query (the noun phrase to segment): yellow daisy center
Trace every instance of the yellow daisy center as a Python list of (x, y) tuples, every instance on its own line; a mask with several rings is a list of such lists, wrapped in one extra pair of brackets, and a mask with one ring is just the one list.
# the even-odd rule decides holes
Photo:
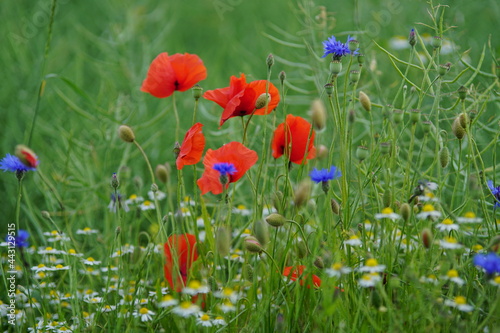
[(453, 243), (453, 244), (457, 243), (457, 240), (453, 237), (445, 237), (444, 240), (449, 243)]
[(204, 314), (199, 318), (203, 321), (207, 321), (211, 318), (206, 314)]
[(59, 264), (57, 265), (56, 266), (57, 269), (62, 269), (63, 267), (63, 265)]
[(500, 284), (500, 276), (496, 276), (498, 277), (495, 277), (493, 281), (494, 281), (495, 284)]
[(340, 263), (334, 263), (332, 267), (333, 270), (338, 270), (342, 269), (343, 265)]
[(94, 258), (90, 257), (89, 258), (88, 256), (87, 261), (92, 262), (96, 261), (95, 260)]
[(459, 276), (458, 271), (454, 269), (452, 269), (448, 271), (447, 274), (448, 278), (455, 278)]
[(475, 252), (479, 252), (479, 251), (483, 250), (483, 246), (479, 244), (474, 245), (472, 246), (472, 250)]
[(393, 209), (389, 207), (387, 207), (382, 210), (382, 214), (390, 214), (394, 213)]
[(170, 301), (174, 299), (173, 296), (170, 295), (166, 295), (162, 297), (162, 301)]
[(92, 228), (86, 227), (82, 230), (85, 232), (88, 232), (92, 230), (90, 229)]
[(192, 304), (189, 301), (185, 301), (181, 303), (180, 306), (183, 309), (188, 309), (190, 308)]
[(464, 217), (469, 218), (474, 218), (476, 217), (475, 213), (468, 211), (470, 212), (466, 212), (464, 215)]
[(149, 310), (146, 308), (144, 307), (140, 309), (139, 312), (141, 315), (144, 315), (149, 313)]
[(359, 239), (359, 237), (355, 235), (352, 235), (352, 237), (351, 235), (349, 239), (354, 240)]
[(76, 251), (73, 249), (71, 249), (67, 252), (70, 254), (76, 254)]
[(246, 206), (241, 204), (237, 206), (237, 209), (240, 210), (245, 210), (246, 208)]
[(365, 264), (366, 266), (373, 267), (377, 266), (378, 264), (377, 260), (373, 258), (371, 258), (367, 260)]
[(201, 283), (198, 281), (194, 280), (189, 283), (188, 287), (194, 289), (199, 289), (201, 287)]
[(427, 205), (424, 205), (422, 210), (425, 212), (430, 212), (435, 210), (433, 205), (429, 204), (425, 204)]
[(231, 296), (233, 294), (233, 290), (230, 288), (227, 287), (223, 289), (223, 295), (226, 296)]
[(453, 221), (452, 220), (447, 218), (448, 219), (443, 220), (442, 223), (443, 224), (448, 225), (452, 225), (453, 223)]
[(137, 195), (135, 194), (131, 194), (133, 195), (130, 195), (129, 199), (132, 200), (133, 200), (137, 199)]
[(462, 305), (466, 304), (466, 298), (462, 296), (458, 296), (454, 298), (456, 299), (454, 300), (457, 305)]
[(47, 247), (46, 246), (45, 251), (51, 251), (54, 249), (51, 247)]
[(143, 205), (146, 206), (150, 206), (151, 204), (151, 202), (147, 200), (145, 201), (144, 201)]

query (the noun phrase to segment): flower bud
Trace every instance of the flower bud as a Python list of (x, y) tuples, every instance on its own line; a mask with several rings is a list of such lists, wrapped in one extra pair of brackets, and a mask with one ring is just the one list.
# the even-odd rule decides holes
[(466, 87), (462, 86), (457, 90), (457, 92), (461, 101), (463, 101), (466, 97), (468, 90)]
[(160, 164), (156, 166), (155, 170), (155, 174), (156, 176), (161, 182), (166, 183), (168, 182), (170, 171), (170, 167), (168, 164), (164, 165), (162, 164)]
[(217, 251), (221, 257), (224, 257), (228, 255), (230, 251), (230, 246), (231, 240), (229, 231), (226, 227), (222, 226), (217, 229), (215, 236), (216, 247)]
[(460, 117), (456, 117), (452, 124), (452, 130), (455, 136), (460, 140), (464, 137), (466, 133), (465, 129), (461, 126)]
[(125, 125), (121, 125), (118, 130), (118, 133), (121, 140), (125, 142), (131, 143), (135, 141), (135, 135), (133, 131), (129, 126)]
[(360, 77), (360, 71), (358, 70), (351, 70), (349, 76), (349, 78), (350, 82), (355, 83), (357, 83), (359, 81)]
[(281, 85), (283, 85), (286, 78), (286, 74), (285, 71), (281, 71), (279, 74), (279, 76), (278, 76), (281, 83)]
[(449, 151), (448, 147), (444, 146), (439, 150), (439, 160), (442, 168), (444, 168), (448, 165), (450, 157), (449, 155)]
[(433, 235), (431, 230), (427, 228), (425, 228), (422, 232), (421, 236), (424, 247), (428, 249), (430, 248), (433, 242)]
[(262, 245), (259, 242), (255, 237), (251, 236), (247, 236), (244, 240), (243, 244), (245, 249), (249, 252), (258, 254), (262, 253), (263, 249)]
[(283, 204), (283, 193), (280, 191), (278, 191), (274, 193), (273, 200), (273, 205), (275, 209), (279, 212), (282, 212), (284, 209), (282, 202)]
[(120, 184), (118, 179), (116, 173), (113, 173), (111, 181), (111, 187), (115, 189), (116, 190), (119, 186)]
[(316, 154), (316, 158), (318, 159), (322, 159), (326, 157), (327, 157), (328, 153), (328, 148), (324, 145), (319, 145), (317, 148)]
[(41, 211), (41, 216), (46, 219), (50, 220), (51, 218), (50, 213), (47, 211)]
[(269, 71), (274, 64), (274, 56), (271, 54), (269, 54), (266, 60), (266, 63), (267, 65)]
[(285, 224), (286, 220), (286, 218), (280, 214), (274, 213), (272, 214), (271, 214), (265, 218), (266, 222), (273, 227), (277, 228)]
[(340, 204), (333, 198), (332, 198), (330, 203), (332, 204), (330, 205), (333, 213), (337, 215), (341, 214), (340, 213)]
[(350, 39), (348, 42), (348, 46), (349, 50), (351, 53), (352, 55), (359, 47), (359, 41), (354, 39)]
[(245, 279), (249, 281), (253, 281), (253, 269), (252, 265), (248, 264), (246, 264), (243, 271), (244, 273)]
[(358, 146), (356, 152), (356, 157), (361, 161), (365, 160), (369, 155), (369, 152), (367, 147), (365, 146)]
[(174, 154), (175, 159), (177, 159), (179, 155), (181, 150), (181, 146), (180, 146), (179, 142), (175, 142), (173, 150), (172, 150)]
[(313, 264), (318, 268), (321, 269), (325, 268), (324, 267), (324, 262), (322, 258), (318, 256), (315, 260)]
[(467, 128), (470, 122), (468, 115), (465, 113), (461, 113), (459, 116), (460, 125), (465, 129)]
[(151, 188), (150, 188), (154, 195), (155, 193), (156, 195), (156, 191), (157, 193), (159, 189), (157, 184), (155, 183), (154, 182), (151, 186)]
[(404, 221), (408, 221), (411, 215), (411, 208), (409, 204), (407, 203), (402, 203), (400, 207), (400, 213)]
[(255, 109), (260, 109), (265, 107), (271, 101), (271, 97), (270, 94), (262, 93), (257, 99), (255, 103)]
[(304, 179), (298, 186), (297, 190), (295, 191), (294, 202), (297, 207), (299, 207), (306, 202), (309, 198), (311, 190), (311, 183), (308, 179)]
[(38, 160), (36, 155), (31, 149), (24, 145), (18, 145), (15, 147), (15, 151), (14, 155), (19, 158), (19, 159), (24, 165), (32, 168), (36, 168), (38, 164)]
[(332, 60), (330, 64), (330, 70), (331, 74), (335, 76), (339, 74), (341, 72), (342, 68), (342, 64), (340, 60)]
[(371, 112), (371, 102), (369, 97), (362, 91), (360, 91), (359, 94), (359, 100), (363, 108), (364, 109), (369, 112), (370, 110)]
[(438, 36), (434, 36), (432, 40), (432, 46), (435, 48), (440, 48), (442, 45), (442, 38)]
[(267, 224), (261, 219), (259, 219), (254, 222), (254, 231), (255, 235), (259, 242), (265, 246), (269, 243), (269, 228)]
[(410, 119), (413, 124), (419, 122), (421, 115), (421, 111), (418, 109), (412, 109), (410, 112)]
[(119, 225), (115, 230), (115, 236), (116, 236), (120, 235), (121, 231), (121, 227)]
[(315, 99), (314, 99), (311, 105), (311, 113), (312, 123), (315, 128), (319, 131), (326, 127), (326, 123), (327, 115), (325, 106), (321, 99), (317, 98)]
[(384, 207), (391, 207), (392, 205), (392, 192), (389, 187), (384, 191), (383, 196), (383, 201)]
[(413, 29), (411, 29), (408, 39), (408, 41), (411, 47), (414, 47), (416, 43), (416, 37), (415, 30)]
[(333, 93), (334, 89), (334, 85), (330, 83), (329, 83), (324, 86), (325, 90), (325, 91), (329, 97), (331, 97)]
[(402, 122), (404, 117), (404, 113), (403, 110), (399, 109), (394, 109), (392, 115), (394, 123), (398, 124)]

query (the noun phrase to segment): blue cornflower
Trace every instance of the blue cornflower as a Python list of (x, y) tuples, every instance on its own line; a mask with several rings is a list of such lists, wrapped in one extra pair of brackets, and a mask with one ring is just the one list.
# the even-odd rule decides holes
[(32, 167), (27, 166), (23, 163), (21, 161), (19, 158), (13, 155), (7, 154), (4, 158), (0, 160), (0, 167), (4, 172), (8, 171), (13, 172), (19, 172), (34, 171), (37, 169)]
[(333, 36), (329, 37), (326, 41), (323, 41), (324, 49), (325, 54), (324, 52), (323, 58), (327, 56), (328, 54), (332, 54), (334, 60), (340, 60), (341, 57), (347, 54), (350, 54), (350, 49), (349, 51), (348, 43), (351, 38), (348, 36), (346, 44), (339, 41)]
[(500, 186), (495, 187), (492, 181), (490, 179), (487, 183), (489, 188), (495, 199), (495, 202), (494, 207), (496, 208), (500, 208)]
[(491, 275), (495, 273), (500, 273), (500, 256), (493, 252), (491, 252), (487, 254), (478, 254), (473, 258), (473, 262), (475, 266), (478, 266), (484, 269), (487, 274)]
[[(29, 246), (29, 242), (27, 240), (29, 237), (29, 233), (25, 230), (20, 229), (15, 237), (14, 243), (15, 241), (15, 246), (18, 248), (28, 247)], [(7, 243), (8, 242), (11, 241), (11, 237), (9, 241), (9, 237), (8, 235), (5, 239)]]
[(213, 165), (213, 169), (219, 172), (220, 176), (223, 176), (232, 175), (237, 172), (237, 170), (234, 165), (233, 163), (221, 162), (220, 163), (216, 163)]
[(316, 168), (313, 169), (310, 174), (311, 180), (312, 180), (317, 183), (323, 182), (327, 182), (338, 178), (341, 177), (341, 171), (336, 168), (336, 167), (331, 165), (330, 170), (326, 169), (323, 169), (319, 170)]

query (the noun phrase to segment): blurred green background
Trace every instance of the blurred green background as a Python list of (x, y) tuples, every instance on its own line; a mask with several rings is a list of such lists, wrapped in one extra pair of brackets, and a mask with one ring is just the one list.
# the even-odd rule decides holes
[[(50, 46), (45, 65), (44, 59), (51, 5), (51, 0), (19, 1), (2, 2), (0, 73), (4, 81), (0, 94), (1, 155), (12, 153), (16, 144), (26, 143), (32, 122), (40, 82), (45, 76), (47, 81), (30, 147), (39, 155), (41, 169), (70, 212), (84, 211), (90, 218), (99, 219), (109, 200), (111, 175), (122, 165), (130, 166), (131, 173), (125, 192), (131, 195), (133, 175), (144, 177), (146, 192), (148, 186), (146, 166), (137, 151), (117, 138), (116, 129), (122, 123), (132, 126), (154, 165), (167, 162), (173, 165), (173, 130), (176, 126), (171, 109), (172, 99), (157, 99), (138, 91), (150, 63), (159, 52), (198, 54), (202, 58), (208, 70), (208, 78), (201, 84), (205, 90), (227, 86), (231, 75), (247, 74), (253, 79), (266, 79), (265, 61), (269, 52), (290, 62), (278, 62), (273, 69), (272, 80), (277, 84), (277, 74), (282, 70), (287, 72), (289, 82), (303, 91), (289, 89), (288, 112), (306, 113), (309, 101), (318, 94), (305, 69), (291, 63), (315, 62), (307, 48), (293, 46), (305, 40), (316, 42), (311, 46), (318, 55), (322, 55), (322, 40), (333, 34), (344, 40), (348, 33), (357, 37), (369, 59), (376, 59), (382, 86), (395, 84), (399, 79), (384, 56), (374, 48), (371, 38), (387, 48), (391, 37), (398, 35), (406, 37), (411, 28), (433, 35), (432, 31), (417, 22), (431, 24), (426, 1), (395, 0), (363, 1), (245, 1), (241, 0), (199, 1), (98, 1), (58, 1)], [(457, 63), (461, 52), (468, 50), (472, 63), (476, 62), (490, 35), (493, 47), (498, 51), (499, 39), (495, 35), (500, 16), (500, 3), (495, 0), (472, 1), (448, 0), (441, 3), (450, 5), (445, 14), (445, 24), (456, 27), (443, 36), (460, 47), (446, 61)], [(24, 181), (26, 206), (21, 225), (30, 220), (40, 220), (39, 210), (55, 212), (59, 209), (54, 196), (37, 175), (29, 174)], [(207, 101), (201, 101), (199, 120), (205, 123), (206, 133), (211, 133), (211, 149), (228, 140), (237, 121), (217, 132), (220, 108)], [(0, 209), (8, 223), (14, 219), (16, 180), (11, 174), (2, 174), (0, 184), (4, 199), (0, 201)], [(176, 95), (179, 111), (192, 113), (193, 103), (190, 91)], [(181, 120), (181, 134), (190, 126), (191, 116)], [(491, 72), (491, 57), (484, 62), (483, 71)], [(405, 60), (409, 50), (396, 51)], [(279, 43), (271, 39), (269, 35), (292, 44)], [(327, 68), (326, 61), (318, 66)]]

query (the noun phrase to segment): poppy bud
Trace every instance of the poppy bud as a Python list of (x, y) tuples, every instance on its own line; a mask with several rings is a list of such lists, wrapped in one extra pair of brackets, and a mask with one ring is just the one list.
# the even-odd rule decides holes
[(448, 165), (449, 161), (449, 149), (445, 146), (444, 146), (440, 149), (439, 153), (439, 157), (440, 163), (442, 168), (444, 168)]
[(322, 130), (326, 125), (326, 117), (327, 119), (326, 109), (321, 99), (317, 98), (315, 99), (314, 99), (311, 105), (311, 113), (312, 123), (314, 127), (318, 130)]
[(324, 86), (325, 90), (325, 91), (329, 97), (331, 97), (333, 93), (334, 89), (334, 88), (333, 84), (329, 83)]
[(465, 129), (466, 129), (469, 123), (470, 123), (468, 115), (465, 113), (461, 113), (459, 116), (460, 125)]
[(286, 78), (286, 74), (285, 71), (281, 71), (279, 74), (279, 79), (281, 83), (281, 85), (283, 85)]
[(392, 115), (394, 123), (398, 124), (402, 122), (404, 117), (404, 113), (403, 110), (398, 109), (394, 109)]
[(259, 219), (254, 222), (254, 229), (255, 235), (259, 242), (265, 246), (269, 243), (269, 227), (263, 220)]
[(274, 64), (274, 56), (271, 54), (269, 54), (266, 60), (266, 65), (267, 63), (268, 71)]
[(196, 84), (192, 89), (193, 96), (196, 101), (202, 96), (203, 92), (203, 88)]
[(361, 161), (365, 160), (369, 155), (369, 152), (367, 147), (363, 146), (358, 146), (356, 152), (356, 157)]
[(156, 176), (161, 182), (166, 183), (168, 182), (170, 170), (168, 165), (167, 165), (160, 164), (156, 166), (155, 171)]
[(38, 164), (37, 156), (36, 155), (31, 149), (24, 145), (17, 145), (15, 148), (15, 156), (18, 157), (21, 162), (25, 165), (32, 168), (36, 168)]
[(226, 227), (222, 226), (217, 229), (215, 237), (217, 251), (221, 257), (224, 257), (228, 255), (230, 251), (230, 244), (231, 242), (229, 230)]
[(331, 74), (335, 76), (339, 74), (341, 72), (342, 68), (342, 64), (340, 60), (332, 60), (330, 64), (330, 70)]
[(409, 36), (408, 41), (411, 47), (414, 47), (416, 43), (416, 37), (415, 30), (413, 29), (411, 29)]
[(391, 207), (392, 205), (392, 193), (390, 189), (388, 188), (384, 191), (383, 196), (383, 201), (384, 207)]
[(350, 124), (353, 124), (355, 122), (356, 116), (355, 110), (351, 109), (350, 111), (349, 109), (348, 116), (348, 120)]
[(155, 193), (156, 195), (156, 191), (157, 193), (159, 189), (157, 184), (155, 183), (154, 182), (151, 186), (151, 188), (150, 188), (154, 195)]
[(462, 86), (457, 90), (460, 100), (463, 101), (465, 99), (468, 91), (466, 87)]
[(272, 214), (271, 214), (265, 218), (266, 222), (273, 227), (277, 228), (285, 224), (286, 220), (286, 218), (280, 214), (274, 213)]
[(322, 159), (326, 157), (327, 157), (328, 153), (328, 148), (324, 145), (320, 145), (317, 147), (316, 156), (318, 159)]
[(306, 202), (309, 198), (311, 190), (311, 182), (307, 179), (301, 182), (298, 186), (297, 190), (295, 191), (294, 202), (297, 207), (299, 207)]
[(337, 215), (339, 215), (340, 211), (340, 205), (333, 197), (331, 200), (331, 206), (330, 204), (333, 213)]
[(349, 78), (350, 82), (355, 83), (357, 83), (359, 81), (360, 77), (360, 71), (358, 70), (351, 70), (349, 76)]
[(257, 99), (255, 103), (255, 109), (260, 109), (268, 105), (271, 100), (271, 96), (269, 94), (263, 93), (257, 98)]
[(431, 230), (427, 228), (425, 228), (422, 232), (421, 236), (424, 247), (428, 249), (431, 247), (433, 240), (433, 235)]
[(391, 142), (381, 142), (380, 145), (380, 152), (383, 154), (389, 154), (391, 149)]
[(118, 236), (121, 232), (121, 228), (119, 225), (115, 230), (115, 235)]
[(322, 258), (318, 256), (315, 260), (313, 264), (318, 268), (321, 269), (325, 268), (324, 267), (324, 262)]
[(460, 117), (456, 117), (452, 124), (452, 130), (455, 136), (460, 140), (464, 137), (466, 133), (465, 129), (461, 126)]
[(402, 203), (400, 207), (400, 211), (402, 218), (406, 221), (408, 221), (410, 217), (411, 213), (411, 208), (409, 204), (407, 203)]
[(41, 211), (41, 216), (46, 219), (49, 219), (49, 221), (51, 217), (49, 212), (47, 211)]
[(119, 186), (120, 185), (116, 173), (113, 173), (111, 181), (111, 187), (115, 189), (116, 190)]
[(173, 150), (172, 150), (174, 154), (175, 159), (177, 159), (179, 155), (181, 150), (181, 146), (180, 146), (179, 142), (175, 142)]
[(244, 275), (246, 280), (251, 281), (253, 281), (253, 269), (252, 265), (248, 264), (244, 266), (244, 271), (243, 269)]
[(367, 94), (366, 94), (362, 91), (360, 91), (359, 94), (359, 100), (363, 108), (364, 109), (369, 112), (371, 111), (371, 103), (370, 99)]
[(434, 36), (432, 40), (432, 46), (435, 48), (440, 48), (442, 45), (442, 38), (438, 36)]
[(247, 251), (252, 253), (256, 253), (258, 254), (262, 253), (263, 249), (262, 245), (259, 242), (255, 237), (251, 236), (247, 236), (244, 240), (244, 246)]
[(412, 109), (410, 112), (410, 119), (413, 124), (419, 122), (421, 115), (421, 111), (418, 109)]
[(131, 143), (135, 141), (135, 135), (133, 131), (129, 126), (125, 125), (121, 125), (118, 130), (118, 133), (121, 140), (125, 142)]

